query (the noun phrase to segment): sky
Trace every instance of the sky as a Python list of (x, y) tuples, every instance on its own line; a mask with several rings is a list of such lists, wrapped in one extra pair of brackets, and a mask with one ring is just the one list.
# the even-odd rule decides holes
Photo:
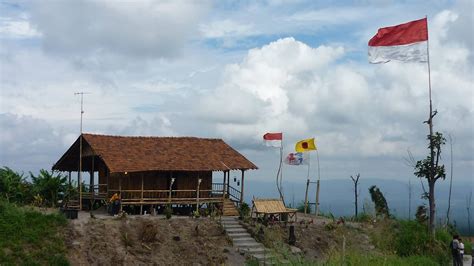
[[(367, 63), (367, 42), (379, 28), (428, 17), (433, 106), (438, 112), (434, 120), (434, 129), (452, 138), (443, 149), (442, 160), (450, 174), (450, 143), (452, 143), (455, 181), (474, 185), (474, 72), (473, 1), (392, 1), (388, 0), (320, 1), (80, 1), (0, 1), (0, 164), (25, 173), (43, 168), (50, 169), (79, 135), (80, 98), (73, 93), (84, 90), (84, 132), (113, 135), (180, 136), (222, 138), (258, 166), (259, 170), (249, 171), (246, 176), (249, 180), (273, 182), (279, 162), (279, 150), (262, 145), (262, 135), (267, 132), (284, 132), (284, 154), (294, 151), (294, 142), (315, 136), (319, 155), (321, 179), (341, 179), (359, 173), (364, 177), (402, 181), (415, 180), (412, 166), (405, 161), (409, 150), (416, 160), (426, 157), (428, 126), (422, 122), (428, 118), (428, 64), (393, 62), (375, 65)], [(284, 178), (293, 182), (305, 183), (307, 168), (284, 167)], [(315, 179), (317, 174), (316, 154), (312, 151), (310, 175)]]

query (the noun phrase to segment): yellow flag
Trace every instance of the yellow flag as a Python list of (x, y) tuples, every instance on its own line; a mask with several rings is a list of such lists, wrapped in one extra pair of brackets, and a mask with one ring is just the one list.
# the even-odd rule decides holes
[(296, 143), (295, 150), (298, 152), (304, 152), (308, 151), (315, 150), (317, 149), (315, 143), (315, 139), (313, 138), (309, 139), (302, 140)]

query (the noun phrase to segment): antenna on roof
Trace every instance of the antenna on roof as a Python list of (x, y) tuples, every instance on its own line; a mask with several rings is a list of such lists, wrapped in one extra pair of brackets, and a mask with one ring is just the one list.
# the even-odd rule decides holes
[(84, 112), (83, 107), (83, 98), (84, 94), (90, 94), (90, 93), (80, 91), (82, 92), (77, 92), (73, 94), (76, 95), (80, 95), (81, 97), (81, 105), (80, 124), (80, 136), (79, 143), (80, 141), (79, 154), (79, 167), (78, 176), (79, 196), (79, 210), (82, 210), (82, 141), (83, 121), (83, 116)]

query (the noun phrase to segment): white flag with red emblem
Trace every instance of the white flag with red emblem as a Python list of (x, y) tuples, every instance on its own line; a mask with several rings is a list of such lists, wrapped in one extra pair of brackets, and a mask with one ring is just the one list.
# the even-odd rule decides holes
[(428, 43), (428, 33), (427, 18), (421, 19), (394, 26), (380, 28), (375, 36), (371, 38), (368, 44), (368, 59), (370, 63), (385, 63), (394, 60), (406, 62), (427, 62), (428, 58), (427, 41)]

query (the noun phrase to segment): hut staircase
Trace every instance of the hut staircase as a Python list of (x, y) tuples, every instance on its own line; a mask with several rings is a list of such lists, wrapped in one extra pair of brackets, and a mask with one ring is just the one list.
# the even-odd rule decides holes
[(239, 216), (239, 213), (236, 207), (235, 202), (228, 198), (225, 198), (223, 204), (223, 216)]
[(70, 199), (68, 200), (66, 205), (67, 209), (72, 209), (79, 210), (80, 208), (79, 200), (77, 199)]

